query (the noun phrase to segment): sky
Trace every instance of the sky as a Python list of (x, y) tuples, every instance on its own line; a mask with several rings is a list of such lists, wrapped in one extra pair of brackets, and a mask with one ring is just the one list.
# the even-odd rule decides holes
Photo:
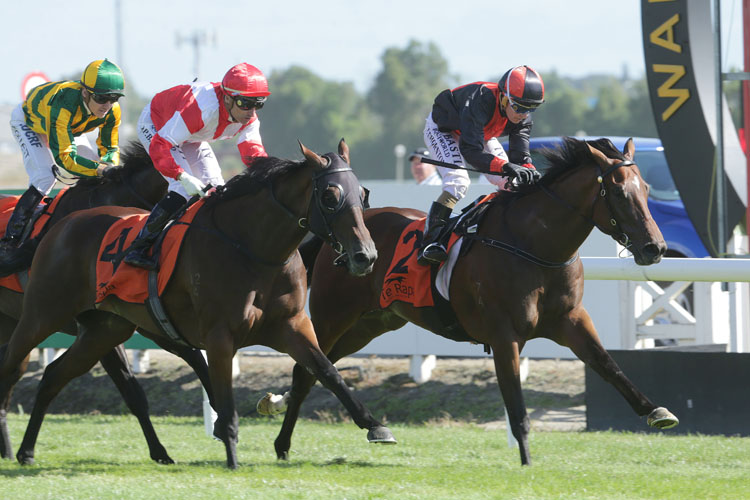
[[(228, 68), (239, 62), (250, 62), (266, 73), (300, 64), (327, 80), (353, 82), (359, 91), (367, 90), (382, 67), (381, 56), (388, 47), (405, 48), (410, 40), (435, 43), (448, 62), (449, 71), (465, 82), (495, 78), (513, 65), (526, 64), (542, 72), (556, 70), (559, 75), (577, 77), (595, 73), (622, 75), (625, 67), (631, 77), (644, 76), (640, 13), (641, 0), (502, 0), (467, 2), (436, 0), (380, 0), (374, 3), (355, 0), (296, 0), (244, 2), (222, 0), (182, 1), (138, 0), (4, 1), (0, 45), (3, 77), (0, 81), (0, 104), (15, 104), (21, 100), (21, 82), (30, 71), (41, 71), (54, 81), (78, 75), (89, 62), (106, 57), (122, 66), (128, 84), (145, 98), (174, 85), (192, 81), (197, 76), (200, 80), (219, 81)], [(724, 71), (742, 66), (741, 0), (721, 0)], [(208, 41), (200, 46), (198, 72), (196, 76), (193, 46), (183, 40), (204, 32)], [(116, 7), (119, 3), (122, 43), (117, 43)]]

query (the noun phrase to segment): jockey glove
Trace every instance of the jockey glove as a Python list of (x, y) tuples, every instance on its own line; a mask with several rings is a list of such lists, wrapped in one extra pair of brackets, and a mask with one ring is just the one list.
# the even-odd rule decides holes
[(503, 173), (507, 174), (509, 177), (517, 179), (522, 184), (532, 184), (541, 178), (541, 174), (536, 170), (527, 168), (507, 161), (502, 167)]
[(204, 184), (200, 180), (184, 171), (178, 175), (177, 179), (185, 189), (189, 196), (200, 195), (202, 198), (206, 193), (203, 192)]

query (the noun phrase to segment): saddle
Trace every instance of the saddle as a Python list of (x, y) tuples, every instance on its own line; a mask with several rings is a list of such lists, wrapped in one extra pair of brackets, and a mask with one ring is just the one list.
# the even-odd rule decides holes
[[(416, 262), (417, 252), (422, 240), (425, 220), (421, 219), (411, 222), (402, 232), (392, 262), (384, 277), (379, 306), (384, 309), (395, 301), (405, 302), (417, 308), (422, 308), (423, 319), (433, 332), (455, 341), (475, 342), (461, 327), (449, 302), (437, 291), (436, 278), (443, 266), (421, 266)], [(449, 251), (461, 236), (475, 232), (489, 206), (486, 202), (496, 197), (495, 193), (479, 198), (462, 210), (460, 214), (450, 219), (441, 237), (443, 243)], [(459, 256), (465, 255), (468, 241), (463, 241)]]

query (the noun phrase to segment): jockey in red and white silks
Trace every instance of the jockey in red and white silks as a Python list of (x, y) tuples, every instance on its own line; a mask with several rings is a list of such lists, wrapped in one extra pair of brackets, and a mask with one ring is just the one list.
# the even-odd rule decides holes
[(224, 183), (221, 170), (209, 142), (237, 137), (237, 143), (240, 154), (243, 158), (267, 156), (260, 137), (260, 122), (254, 109), (252, 118), (245, 124), (233, 120), (223, 103), (224, 93), (220, 83), (195, 83), (174, 87), (156, 95), (143, 111), (138, 121), (138, 137), (149, 153), (157, 169), (168, 181), (170, 191), (176, 191), (186, 198), (188, 194), (177, 178), (183, 171), (199, 179), (205, 184), (220, 185)]
[(205, 184), (224, 185), (220, 167), (209, 142), (237, 137), (237, 145), (243, 161), (249, 166), (253, 157), (267, 156), (260, 137), (257, 111), (263, 107), (270, 93), (265, 75), (257, 68), (245, 62), (231, 67), (220, 83), (196, 83), (174, 87), (157, 94), (145, 108), (138, 121), (138, 137), (151, 157), (156, 169), (169, 181), (168, 193), (153, 209), (145, 225), (123, 259), (128, 264), (148, 269), (156, 269), (157, 259), (147, 251), (166, 225), (193, 195), (206, 196)]

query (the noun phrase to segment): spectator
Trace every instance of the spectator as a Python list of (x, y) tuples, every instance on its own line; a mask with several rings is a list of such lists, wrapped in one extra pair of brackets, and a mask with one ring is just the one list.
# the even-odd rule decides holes
[(414, 178), (418, 185), (442, 185), (442, 180), (435, 166), (432, 164), (422, 162), (422, 158), (431, 156), (426, 148), (417, 148), (408, 158), (411, 165), (411, 171)]

